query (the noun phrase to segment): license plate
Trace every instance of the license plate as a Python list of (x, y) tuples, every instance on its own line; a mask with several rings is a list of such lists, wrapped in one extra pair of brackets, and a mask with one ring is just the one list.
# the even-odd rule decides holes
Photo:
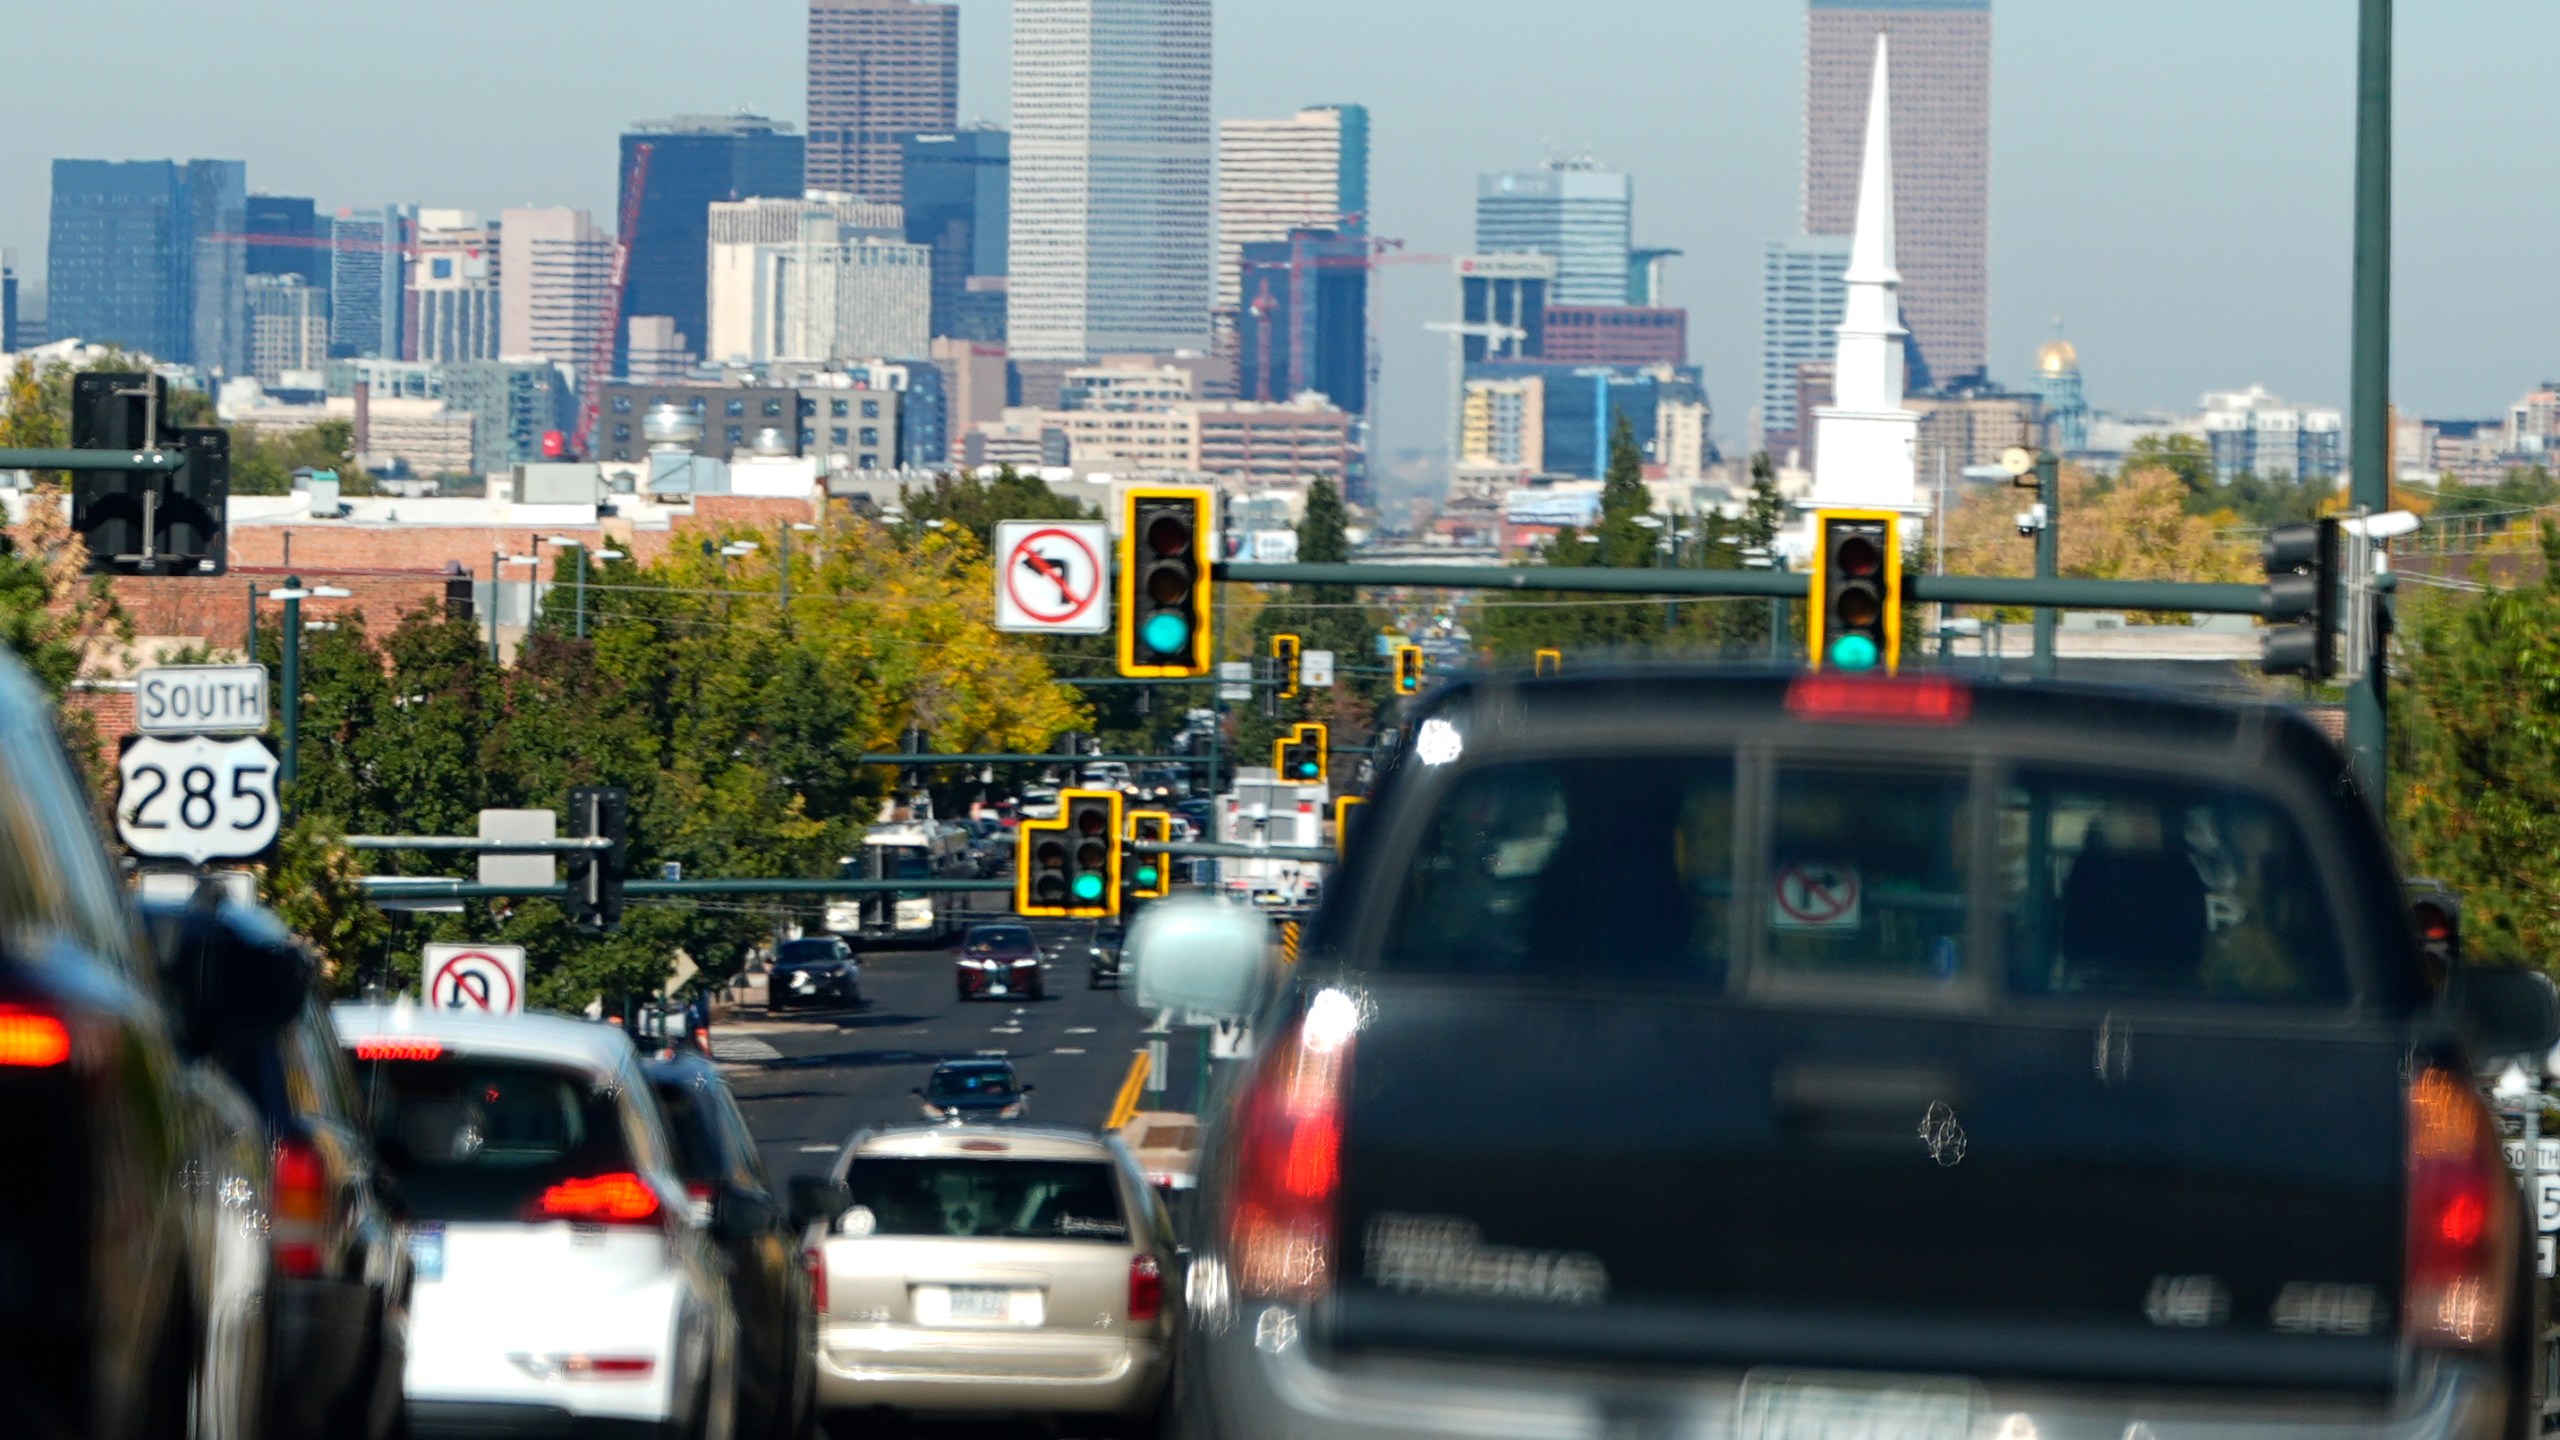
[(1976, 1406), (1976, 1388), (1964, 1381), (1886, 1377), (1754, 1376), (1746, 1376), (1741, 1399), (1740, 1440), (1969, 1440)]
[(918, 1287), (915, 1297), (915, 1321), (929, 1327), (943, 1324), (1037, 1328), (1044, 1322), (1044, 1297), (1039, 1290), (1001, 1286), (955, 1285)]
[(414, 1280), (418, 1282), (433, 1282), (441, 1279), (444, 1267), (444, 1245), (445, 1237), (440, 1228), (423, 1227), (412, 1231), (409, 1237), (409, 1248)]
[(995, 982), (990, 985), (989, 994), (1000, 996), (1007, 994), (1007, 986), (1002, 982)]

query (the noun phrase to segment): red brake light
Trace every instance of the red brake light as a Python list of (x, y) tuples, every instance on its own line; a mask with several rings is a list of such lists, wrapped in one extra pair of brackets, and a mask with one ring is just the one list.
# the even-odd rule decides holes
[(1131, 1323), (1144, 1323), (1156, 1320), (1161, 1315), (1163, 1296), (1163, 1280), (1160, 1265), (1152, 1255), (1140, 1254), (1133, 1259), (1130, 1270), (1127, 1318)]
[(575, 1357), (564, 1367), (574, 1374), (581, 1372), (599, 1378), (635, 1378), (647, 1376), (654, 1371), (655, 1359), (643, 1356), (598, 1356), (594, 1357)]
[(2408, 1096), (2409, 1191), (2404, 1313), (2411, 1338), (2431, 1345), (2482, 1348), (2495, 1346), (2508, 1319), (2509, 1281), (2514, 1263), (2514, 1189), (2499, 1151), (2494, 1123), (2475, 1090), (2462, 1076), (2430, 1068), (2413, 1079)]
[(441, 1059), (445, 1049), (439, 1040), (408, 1040), (384, 1038), (371, 1038), (357, 1040), (352, 1048), (359, 1061), (398, 1061), (431, 1062)]
[(590, 1178), (568, 1180), (548, 1187), (528, 1218), (536, 1220), (564, 1220), (593, 1224), (646, 1224), (658, 1220), (662, 1208), (658, 1193), (640, 1177), (630, 1172), (618, 1172)]
[(45, 1068), (65, 1063), (70, 1058), (71, 1048), (67, 1027), (56, 1017), (20, 1007), (0, 1005), (0, 1067)]
[(827, 1270), (822, 1249), (808, 1246), (803, 1252), (803, 1263), (811, 1284), (813, 1313), (823, 1317), (828, 1310), (828, 1289)]
[(322, 1271), (322, 1239), (329, 1210), (327, 1168), (317, 1148), (305, 1137), (287, 1137), (276, 1142), (272, 1154), (271, 1254), (277, 1271), (293, 1278), (316, 1278)]
[(1832, 674), (1802, 675), (1790, 683), (1785, 702), (1787, 712), (1799, 718), (1818, 721), (1952, 725), (1964, 723), (1971, 716), (1971, 690), (1962, 683), (1938, 676), (1909, 680), (1854, 677)]
[(1317, 997), (1307, 1016), (1293, 1023), (1264, 1057), (1237, 1104), (1239, 1174), (1226, 1223), (1240, 1290), (1247, 1296), (1305, 1298), (1321, 1290), (1330, 1278), (1335, 1207), (1340, 1180), (1341, 1110), (1354, 1026), (1322, 1011), (1353, 1006), (1349, 997), (1330, 991)]

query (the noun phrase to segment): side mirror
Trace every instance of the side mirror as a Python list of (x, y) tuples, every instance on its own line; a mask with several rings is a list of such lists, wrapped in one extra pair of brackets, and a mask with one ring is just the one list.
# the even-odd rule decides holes
[(2454, 1009), (2477, 1058), (2547, 1052), (2560, 1040), (2560, 997), (2549, 978), (2539, 972), (2512, 968), (2465, 968), (2454, 972), (2449, 993)]
[(1134, 969), (1137, 983), (1129, 996), (1140, 1010), (1178, 1009), (1225, 1019), (1249, 1019), (1262, 995), (1269, 949), (1269, 925), (1260, 913), (1227, 902), (1200, 897), (1178, 897), (1151, 904), (1128, 931), (1122, 951), (1123, 971)]
[(1037, 1088), (1035, 1084), (1026, 1083), (1020, 1086), (1020, 1092), (1027, 1095), (1034, 1092)]
[(229, 1038), (271, 1031), (289, 1023), (309, 999), (318, 969), (309, 953), (272, 912), (200, 892), (196, 899), (182, 903), (146, 902), (141, 909), (190, 1048), (202, 1053)]
[(793, 1176), (788, 1183), (788, 1214), (793, 1225), (798, 1228), (830, 1224), (852, 1206), (850, 1191), (845, 1182), (826, 1176)]

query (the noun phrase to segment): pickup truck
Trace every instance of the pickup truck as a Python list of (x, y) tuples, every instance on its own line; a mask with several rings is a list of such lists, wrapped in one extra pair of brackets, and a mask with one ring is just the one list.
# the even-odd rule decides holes
[(2479, 1063), (2553, 1043), (2551, 987), (2520, 970), (2427, 969), (2383, 830), (2331, 743), (2291, 712), (2127, 690), (1824, 674), (1602, 674), (1458, 682), (1420, 703), (1293, 967), (1272, 961), (1260, 918), (1203, 898), (1152, 906), (1129, 937), (1136, 1003), (1252, 1018), (1255, 1053), (1209, 1107), (1182, 1407), (1190, 1433), (1210, 1437), (1570, 1436), (1967, 1437), (2488, 1436), (2526, 1433), (2532, 1316), (2528, 1223), (2474, 1078)]

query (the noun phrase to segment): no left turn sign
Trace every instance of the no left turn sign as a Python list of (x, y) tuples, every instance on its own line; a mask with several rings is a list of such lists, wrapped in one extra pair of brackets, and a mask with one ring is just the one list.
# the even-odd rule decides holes
[(1016, 633), (1102, 634), (1110, 629), (1110, 602), (1106, 592), (1108, 537), (1101, 521), (1004, 521), (996, 527), (994, 547), (998, 563), (996, 591), (996, 629)]
[(431, 944), (424, 947), (422, 971), (425, 977), (425, 1003), (432, 1008), (495, 1015), (514, 1015), (522, 1012), (526, 953), (520, 945)]
[(1770, 917), (1773, 928), (1802, 930), (1855, 929), (1861, 924), (1861, 890), (1859, 872), (1851, 866), (1818, 862), (1801, 862), (1780, 868), (1774, 879)]

